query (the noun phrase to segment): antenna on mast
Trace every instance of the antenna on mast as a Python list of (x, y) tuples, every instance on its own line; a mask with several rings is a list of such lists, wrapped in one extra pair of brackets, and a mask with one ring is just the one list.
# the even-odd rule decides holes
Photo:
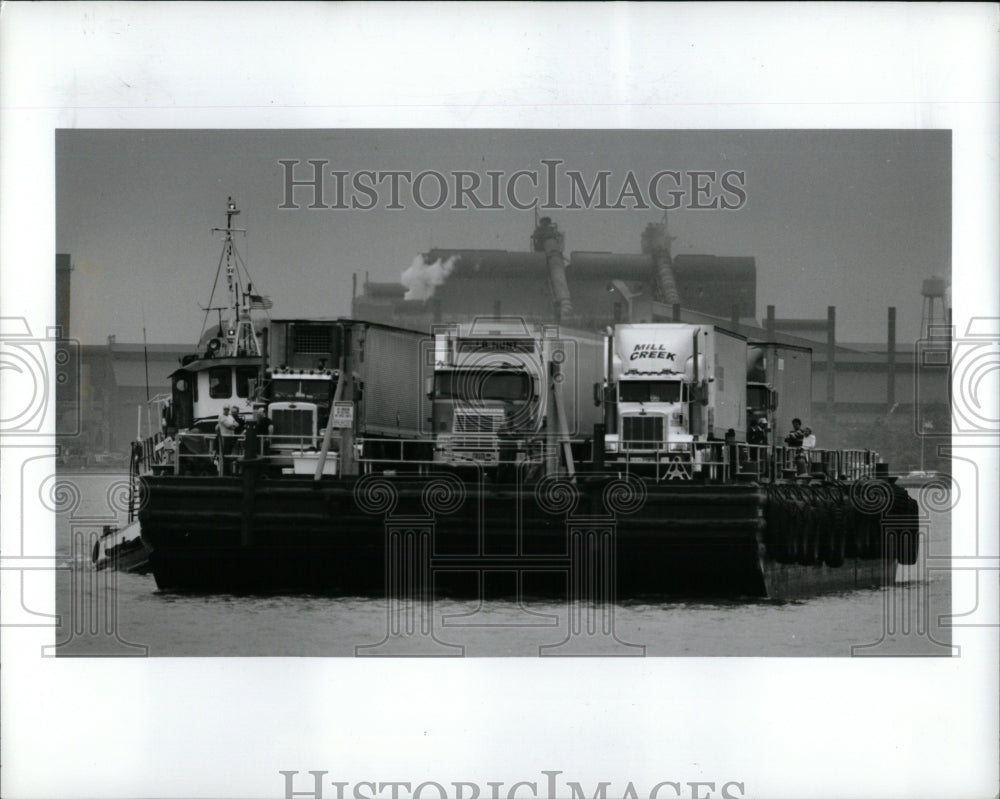
[(224, 262), (228, 297), (226, 309), (229, 313), (224, 325), (222, 317), (222, 308), (218, 309), (220, 326), (223, 336), (222, 349), (219, 355), (223, 357), (260, 356), (261, 351), (250, 313), (252, 307), (269, 307), (269, 299), (265, 305), (265, 298), (252, 296), (248, 273), (245, 289), (239, 268), (242, 262), (233, 240), (233, 233), (246, 233), (245, 229), (233, 227), (233, 218), (241, 213), (231, 196), (227, 199), (226, 228), (212, 228), (213, 232), (221, 232), (225, 236), (216, 279), (217, 286)]

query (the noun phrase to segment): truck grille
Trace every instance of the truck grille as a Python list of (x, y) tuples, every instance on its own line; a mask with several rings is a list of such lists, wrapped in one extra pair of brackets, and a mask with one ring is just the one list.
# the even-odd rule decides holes
[(313, 411), (309, 409), (273, 409), (270, 413), (273, 424), (272, 434), (279, 436), (291, 436), (311, 438), (313, 434)]
[(456, 412), (455, 417), (454, 433), (484, 433), (491, 434), (495, 433), (500, 429), (503, 419), (503, 410), (498, 410), (494, 412), (484, 410), (476, 412)]
[(663, 441), (663, 418), (658, 416), (639, 416), (637, 417), (623, 417), (622, 422), (623, 442), (626, 447), (634, 448), (650, 448), (661, 445)]

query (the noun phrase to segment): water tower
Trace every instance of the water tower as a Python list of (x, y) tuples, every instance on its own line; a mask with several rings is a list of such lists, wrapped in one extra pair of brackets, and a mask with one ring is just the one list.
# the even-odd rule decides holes
[(938, 276), (933, 276), (923, 281), (921, 294), (923, 298), (921, 326), (920, 333), (921, 337), (945, 337), (948, 322), (945, 297), (949, 284), (948, 279)]

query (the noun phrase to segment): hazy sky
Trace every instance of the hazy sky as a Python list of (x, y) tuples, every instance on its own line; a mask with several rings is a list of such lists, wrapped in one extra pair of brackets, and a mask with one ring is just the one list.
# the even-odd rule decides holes
[[(569, 203), (569, 169), (578, 171), (588, 187), (602, 169), (608, 171), (609, 203), (613, 205), (630, 171), (651, 208), (563, 208), (540, 211), (554, 219), (566, 234), (566, 250), (638, 252), (643, 228), (663, 215), (648, 195), (648, 182), (660, 170), (742, 172), (746, 202), (736, 210), (679, 208), (668, 215), (676, 253), (755, 256), (758, 270), (757, 316), (772, 302), (779, 317), (825, 317), (827, 304), (838, 305), (839, 338), (844, 341), (885, 340), (887, 306), (897, 305), (900, 341), (917, 338), (921, 308), (921, 281), (933, 274), (950, 275), (951, 139), (946, 131), (401, 131), (155, 131), (71, 130), (56, 133), (57, 249), (73, 258), (72, 333), (84, 343), (97, 343), (114, 333), (120, 341), (140, 341), (144, 322), (150, 342), (193, 343), (201, 324), (221, 249), (221, 238), (209, 230), (224, 223), (225, 200), (231, 194), (243, 212), (237, 221), (249, 234), (238, 243), (259, 289), (275, 298), (274, 316), (349, 314), (352, 271), (379, 280), (397, 280), (416, 254), (431, 247), (527, 249), (535, 212), (513, 208), (504, 193), (498, 210), (454, 209), (454, 171), (474, 172), (484, 181), (476, 196), (491, 203), (487, 171), (503, 172), (501, 186), (521, 168), (539, 174), (537, 190), (523, 177), (517, 185), (517, 200), (547, 199), (545, 159), (560, 159), (560, 206)], [(326, 159), (325, 171), (346, 171), (348, 184), (359, 170), (444, 173), (449, 185), (448, 203), (433, 211), (418, 207), (407, 182), (401, 182), (399, 209), (391, 209), (390, 182), (377, 184), (378, 199), (373, 209), (309, 209), (313, 190), (296, 189), (297, 210), (280, 208), (286, 197), (282, 159), (297, 159), (296, 179), (311, 177), (310, 159)], [(424, 204), (435, 204), (439, 184), (431, 178), (422, 185)], [(324, 202), (336, 202), (336, 181), (324, 179)], [(664, 202), (674, 178), (659, 183)], [(351, 190), (362, 205), (371, 197)], [(689, 189), (681, 203), (693, 202)]]

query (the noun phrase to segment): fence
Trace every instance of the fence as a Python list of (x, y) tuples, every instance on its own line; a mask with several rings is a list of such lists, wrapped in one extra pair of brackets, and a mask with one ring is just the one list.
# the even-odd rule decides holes
[[(721, 441), (673, 443), (665, 451), (661, 442), (630, 442), (630, 447), (611, 452), (597, 452), (593, 439), (553, 440), (540, 439), (518, 444), (499, 441), (494, 458), (479, 462), (474, 448), (465, 453), (439, 446), (431, 439), (408, 439), (361, 437), (353, 444), (359, 474), (400, 471), (422, 473), (448, 466), (502, 471), (510, 468), (547, 471), (567, 467), (565, 449), (571, 450), (574, 471), (613, 471), (644, 476), (656, 480), (705, 480), (716, 482), (823, 477), (853, 481), (874, 475), (879, 453), (869, 450), (834, 450), (780, 447)], [(174, 440), (159, 433), (133, 445), (133, 474), (156, 473), (233, 475), (239, 473), (246, 450), (246, 434), (222, 437), (214, 433), (183, 432)], [(289, 468), (297, 456), (315, 456), (318, 450), (313, 436), (271, 435), (256, 436), (255, 453), (273, 470)], [(338, 449), (339, 441), (333, 441), (330, 458)]]

